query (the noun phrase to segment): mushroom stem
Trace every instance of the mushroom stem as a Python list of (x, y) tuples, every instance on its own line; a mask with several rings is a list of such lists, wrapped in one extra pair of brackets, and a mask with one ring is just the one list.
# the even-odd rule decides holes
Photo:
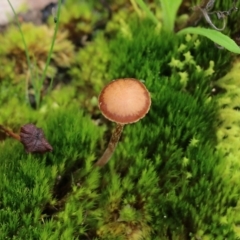
[(110, 159), (116, 147), (121, 135), (124, 125), (118, 123), (112, 134), (111, 138), (107, 147), (105, 151), (101, 157), (98, 160), (95, 164), (95, 166), (97, 166), (101, 167), (105, 165)]
[(11, 137), (19, 141), (20, 141), (20, 136), (19, 135), (15, 133), (10, 130), (9, 130), (3, 126), (1, 125), (0, 124), (0, 129), (1, 129), (7, 134)]

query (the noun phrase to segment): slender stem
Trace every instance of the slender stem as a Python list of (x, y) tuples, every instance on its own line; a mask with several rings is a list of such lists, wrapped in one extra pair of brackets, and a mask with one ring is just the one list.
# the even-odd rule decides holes
[[(146, 1), (140, 0), (135, 0), (135, 4), (136, 2), (140, 7), (147, 15), (155, 24), (159, 24), (159, 22), (157, 18), (151, 11), (145, 2)], [(132, 4), (134, 1), (131, 1)]]
[(140, 18), (141, 16), (142, 18), (142, 13), (135, 1), (136, 0), (130, 0), (131, 4), (132, 4), (133, 8)]
[(211, 0), (202, 0), (198, 7), (197, 6), (193, 7), (193, 11), (194, 10), (187, 22), (185, 23), (176, 30), (176, 33), (184, 28), (195, 25), (200, 21), (203, 16), (203, 14), (201, 10), (202, 9), (208, 8), (209, 11), (213, 6), (215, 1)]
[(217, 28), (212, 22), (212, 21), (209, 16), (206, 10), (204, 9), (198, 8), (200, 9), (202, 13), (205, 18), (205, 19), (209, 24), (212, 28), (218, 31), (222, 31), (224, 30), (226, 26), (226, 21), (224, 17), (223, 19), (223, 24), (222, 28)]
[[(50, 49), (47, 59), (45, 67), (43, 71), (43, 74), (41, 79), (38, 78), (39, 82), (38, 84), (35, 84), (33, 79), (35, 79), (35, 77), (32, 69), (32, 65), (30, 60), (30, 56), (28, 50), (25, 38), (21, 28), (21, 26), (16, 13), (10, 1), (11, 0), (7, 0), (14, 14), (14, 16), (22, 38), (22, 40), (24, 47), (27, 60), (28, 68), (30, 72), (30, 76), (35, 92), (35, 98), (37, 106), (37, 110), (39, 108), (41, 95), (40, 91), (41, 91), (43, 84), (47, 74), (47, 70), (50, 63), (51, 58), (56, 38), (59, 25), (60, 13), (62, 2), (62, 0), (58, 0), (57, 20), (55, 27), (53, 38)], [(26, 79), (26, 85), (28, 82), (27, 81)], [(26, 96), (28, 93), (27, 91), (27, 93)]]
[(114, 151), (116, 147), (122, 132), (124, 125), (120, 124), (117, 124), (116, 128), (115, 128), (113, 133), (112, 134), (110, 141), (104, 153), (103, 154), (98, 160), (95, 164), (95, 166), (97, 166), (101, 167), (105, 165), (110, 159), (113, 154)]
[[(55, 42), (57, 35), (59, 24), (60, 18), (60, 14), (62, 2), (62, 0), (58, 0), (57, 15), (57, 21), (56, 23), (53, 37), (50, 49), (47, 59), (45, 67), (43, 71), (43, 74), (41, 79), (40, 80), (40, 86), (42, 86), (46, 77), (47, 73), (48, 67), (49, 66), (52, 55)], [(40, 103), (40, 95), (38, 95), (37, 98), (36, 103), (37, 101), (37, 108), (39, 107)]]
[[(14, 15), (14, 17), (16, 21), (17, 26), (19, 30), (22, 40), (24, 46), (26, 58), (27, 60), (28, 70), (29, 68), (31, 78), (33, 78), (33, 74), (31, 64), (30, 57), (27, 46), (24, 36), (23, 32), (22, 31), (20, 23), (18, 19), (17, 14), (14, 9), (10, 1), (11, 0), (7, 0), (9, 4)], [(27, 81), (26, 79), (26, 85), (27, 83), (28, 79)], [(26, 101), (28, 98), (27, 96), (27, 98)], [(28, 100), (27, 102), (29, 102)]]
[(8, 129), (1, 125), (0, 126), (1, 131), (2, 130), (11, 137), (19, 141), (20, 141), (20, 136), (17, 134)]

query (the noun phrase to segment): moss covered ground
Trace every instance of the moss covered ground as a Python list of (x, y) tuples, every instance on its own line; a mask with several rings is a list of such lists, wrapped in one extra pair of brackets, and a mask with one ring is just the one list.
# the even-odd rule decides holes
[[(46, 137), (53, 148), (53, 152), (42, 154), (27, 154), (21, 144), (0, 131), (0, 239), (85, 240), (200, 240), (232, 240), (240, 238), (240, 187), (239, 183), (240, 173), (240, 119), (239, 110), (240, 104), (239, 75), (240, 69), (239, 56), (224, 49), (220, 49), (209, 39), (195, 35), (181, 35), (163, 30), (161, 23), (162, 19), (162, 10), (159, 1), (146, 1), (148, 6), (159, 19), (158, 26), (134, 5), (135, 1), (69, 1), (62, 6), (58, 33), (48, 71), (40, 90), (41, 98), (40, 104), (36, 106), (35, 91), (36, 81), (28, 68), (21, 37), (15, 24), (9, 25), (0, 35), (0, 124), (16, 132), (26, 123), (32, 123), (43, 129)], [(144, 119), (136, 123), (125, 126), (121, 139), (109, 163), (100, 169), (93, 165), (104, 152), (115, 124), (103, 118), (98, 107), (98, 96), (102, 88), (113, 79), (130, 77), (139, 79), (144, 83), (151, 94), (152, 102), (151, 109)], [(34, 76), (41, 76), (50, 46), (55, 24), (50, 16), (48, 22), (40, 26), (22, 22), (21, 25), (30, 55)], [(224, 33), (234, 38), (239, 30), (239, 11), (230, 16)], [(177, 17), (177, 21), (191, 14), (188, 7), (193, 5), (192, 1), (182, 1)], [(216, 1), (215, 8), (225, 10), (230, 8), (232, 1)], [(199, 24), (206, 27), (206, 23), (203, 21)]]

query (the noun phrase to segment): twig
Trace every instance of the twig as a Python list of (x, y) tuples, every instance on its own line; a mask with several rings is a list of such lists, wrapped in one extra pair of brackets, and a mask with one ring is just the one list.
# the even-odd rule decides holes
[(0, 130), (1, 130), (11, 137), (19, 141), (20, 141), (20, 136), (17, 134), (6, 128), (2, 125), (0, 125)]
[(210, 19), (209, 14), (206, 10), (206, 9), (199, 8), (205, 18), (205, 19), (209, 24), (212, 28), (218, 31), (223, 31), (225, 29), (226, 25), (226, 17), (225, 15), (220, 17), (223, 18), (223, 24), (222, 28), (217, 28), (212, 22), (211, 17)]
[[(215, 0), (203, 0), (199, 6), (195, 6), (192, 8), (194, 11), (187, 22), (176, 31), (178, 31), (186, 27), (197, 25), (198, 22), (204, 17), (205, 19), (211, 27), (218, 31), (221, 31), (225, 29), (226, 25), (226, 17), (230, 15), (233, 12), (238, 10), (238, 8), (236, 6), (238, 0), (233, 0), (233, 3), (230, 9), (225, 11), (217, 11), (209, 12), (213, 9), (215, 2)], [(214, 25), (209, 15), (214, 15), (212, 14), (216, 14), (218, 18), (219, 19), (223, 19), (223, 24), (222, 28), (219, 28)]]

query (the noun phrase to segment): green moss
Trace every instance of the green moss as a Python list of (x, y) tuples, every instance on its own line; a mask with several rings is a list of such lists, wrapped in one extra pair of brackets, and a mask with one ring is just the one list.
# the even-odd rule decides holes
[[(161, 33), (157, 33), (154, 26), (147, 22), (141, 22), (141, 31), (134, 27), (131, 32), (132, 38), (127, 38), (120, 34), (118, 38), (110, 43), (110, 47), (112, 54), (109, 72), (113, 79), (117, 77), (135, 77), (144, 80), (151, 92), (153, 101), (150, 113), (141, 123), (130, 126), (124, 132), (123, 143), (119, 147), (110, 164), (113, 169), (117, 169), (120, 173), (124, 172), (124, 178), (131, 178), (126, 181), (136, 183), (132, 193), (138, 199), (132, 204), (138, 207), (141, 200), (140, 211), (144, 211), (144, 215), (151, 216), (150, 224), (154, 231), (150, 238), (156, 235), (164, 238), (169, 230), (172, 235), (188, 235), (191, 231), (195, 237), (198, 231), (203, 231), (202, 236), (209, 235), (213, 238), (220, 236), (233, 236), (233, 226), (231, 220), (227, 226), (221, 226), (220, 219), (225, 216), (227, 209), (224, 205), (234, 200), (234, 194), (228, 190), (229, 180), (221, 181), (219, 169), (214, 167), (224, 163), (221, 152), (217, 153), (214, 150), (216, 144), (215, 129), (215, 124), (217, 112), (217, 102), (211, 98), (211, 81), (215, 81), (215, 77), (222, 72), (220, 67), (229, 63), (218, 60), (226, 56), (226, 52), (219, 52), (218, 58), (210, 51), (202, 53), (201, 49), (208, 49), (209, 42), (204, 39), (199, 40), (189, 37), (185, 40)], [(222, 192), (212, 200), (212, 193), (220, 183)], [(182, 63), (180, 68), (171, 66), (173, 57)], [(148, 172), (141, 182), (141, 173)], [(209, 227), (209, 221), (217, 225)], [(219, 200), (225, 195), (223, 203)], [(145, 185), (137, 187), (140, 182)], [(117, 189), (123, 188), (120, 183)], [(124, 188), (122, 192), (128, 195)], [(117, 208), (121, 210), (122, 203)], [(159, 226), (164, 228), (159, 232)], [(231, 218), (232, 213), (226, 216)], [(121, 195), (120, 199), (125, 198)]]
[[(239, 234), (239, 203), (238, 124), (238, 85), (237, 80), (238, 62), (229, 74), (223, 77), (231, 67), (232, 54), (215, 48), (213, 43), (204, 38), (189, 35), (182, 37), (160, 31), (150, 21), (137, 19), (135, 13), (128, 19), (118, 20), (103, 33), (97, 33), (91, 42), (77, 52), (75, 63), (69, 71), (73, 81), (67, 86), (60, 84), (44, 98), (41, 108), (37, 111), (32, 110), (26, 105), (19, 107), (18, 103), (24, 103), (24, 97), (8, 99), (7, 94), (14, 94), (14, 90), (8, 90), (7, 86), (1, 85), (1, 99), (0, 122), (17, 129), (24, 123), (33, 122), (45, 130), (46, 137), (53, 147), (53, 152), (43, 155), (27, 155), (19, 142), (10, 139), (0, 142), (0, 182), (0, 223), (0, 239), (104, 239), (143, 240), (226, 239), (235, 239)], [(100, 125), (102, 119), (93, 120), (92, 116), (96, 109), (96, 98), (103, 85), (115, 78), (134, 77), (142, 80), (151, 93), (152, 106), (146, 117), (137, 123), (125, 127), (121, 140), (110, 162), (102, 169), (93, 167), (94, 162), (103, 153), (112, 124)], [(213, 95), (213, 87), (225, 91), (222, 95)], [(91, 9), (86, 4), (87, 12)]]
[[(21, 77), (21, 79), (25, 79), (27, 74), (27, 63), (25, 57), (25, 52), (21, 37), (18, 28), (14, 26), (10, 26), (5, 33), (1, 34), (0, 37), (1, 44), (0, 49), (0, 56), (4, 61), (4, 62), (7, 67), (2, 69), (1, 75), (1, 80), (9, 77), (9, 75), (14, 77), (14, 79)], [(26, 40), (27, 46), (35, 74), (41, 74), (45, 66), (45, 62), (49, 51), (53, 35), (53, 29), (46, 26), (40, 26), (38, 27), (28, 23), (24, 23), (21, 27)], [(56, 72), (56, 67), (69, 67), (72, 62), (73, 58), (73, 45), (66, 39), (67, 37), (66, 31), (62, 31), (58, 33), (53, 53), (52, 60), (49, 70), (47, 74), (48, 77), (53, 77)], [(14, 72), (12, 68), (11, 70), (12, 74), (9, 74), (9, 66), (12, 66), (12, 62), (14, 62)]]
[[(18, 96), (17, 96), (13, 94), (11, 99), (10, 100), (8, 95), (8, 101), (5, 101), (7, 102), (1, 104), (0, 113), (0, 123), (4, 125), (12, 128), (17, 129), (24, 123), (29, 122), (36, 122), (36, 120), (39, 115), (40, 114), (34, 114), (34, 110), (29, 109), (29, 107), (24, 100), (25, 99), (19, 99)], [(21, 104), (20, 106), (18, 105)]]
[(75, 45), (79, 46), (84, 45), (87, 39), (94, 34), (94, 31), (99, 28), (103, 28), (106, 23), (108, 14), (107, 9), (104, 9), (103, 4), (91, 0), (87, 2), (80, 0), (81, 1), (68, 0), (63, 6), (61, 14), (60, 25), (60, 29), (68, 32), (68, 37)]
[(87, 89), (97, 95), (103, 87), (105, 82), (109, 79), (107, 68), (108, 65), (111, 60), (109, 54), (108, 44), (107, 44), (106, 40), (102, 34), (98, 34), (93, 42), (87, 43), (85, 47), (77, 52), (75, 60), (75, 64), (70, 70), (70, 75), (72, 76), (74, 84), (78, 87), (82, 89)]
[[(43, 128), (49, 141), (54, 147), (54, 154), (40, 155), (27, 155), (23, 150), (21, 144), (10, 139), (2, 143), (1, 146), (0, 159), (2, 159), (1, 170), (1, 208), (0, 221), (5, 223), (0, 228), (0, 238), (23, 239), (59, 239), (61, 235), (66, 236), (66, 239), (73, 239), (73, 234), (85, 233), (86, 224), (82, 225), (85, 214), (94, 208), (97, 195), (96, 188), (98, 185), (99, 174), (97, 170), (93, 171), (91, 166), (95, 157), (98, 137), (102, 130), (93, 123), (88, 117), (84, 117), (82, 112), (75, 107), (72, 107), (67, 110), (57, 110), (50, 112), (44, 122), (40, 118), (38, 126)], [(52, 206), (52, 208), (58, 211), (65, 205), (65, 210), (57, 216), (58, 221), (62, 222), (61, 226), (48, 220), (49, 215), (47, 206)], [(72, 197), (64, 194), (64, 183), (67, 187), (71, 183), (75, 185), (72, 191)], [(82, 171), (73, 173), (67, 171), (77, 166)], [(73, 217), (72, 221), (74, 228), (72, 232), (68, 222)], [(57, 182), (61, 175), (64, 181)], [(62, 186), (55, 192), (57, 184)], [(82, 207), (77, 204), (81, 198)], [(89, 216), (87, 220), (91, 222)], [(54, 228), (56, 231), (53, 235)], [(14, 175), (14, 179), (10, 176)]]
[[(225, 167), (222, 172), (222, 176), (227, 179), (231, 180), (229, 187), (232, 186), (238, 185), (239, 173), (240, 168), (239, 161), (240, 154), (239, 143), (239, 137), (240, 131), (239, 124), (240, 120), (239, 109), (239, 87), (238, 76), (240, 64), (238, 59), (234, 64), (230, 72), (219, 80), (217, 83), (217, 88), (226, 91), (219, 95), (218, 103), (220, 108), (218, 116), (218, 128), (217, 132), (218, 142), (217, 148), (223, 152), (225, 156)], [(240, 204), (238, 199), (237, 205), (232, 209), (236, 212), (233, 217), (235, 224), (234, 229), (237, 237), (240, 237), (239, 224), (239, 208)]]

